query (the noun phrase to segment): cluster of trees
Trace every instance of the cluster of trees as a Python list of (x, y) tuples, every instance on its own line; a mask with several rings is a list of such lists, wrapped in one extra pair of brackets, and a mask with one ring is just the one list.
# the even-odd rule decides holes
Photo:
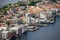
[(42, 0), (32, 0), (27, 3), (29, 5), (35, 6), (37, 4), (35, 3), (42, 2)]
[(7, 11), (8, 10), (12, 7), (20, 6), (21, 5), (25, 5), (24, 2), (22, 2), (18, 1), (17, 3), (5, 5), (4, 7), (0, 8), (0, 14), (8, 14), (6, 13)]
[(49, 1), (55, 2), (58, 0), (51, 0)]
[(7, 10), (9, 10), (11, 4), (7, 5), (3, 6), (5, 7), (0, 8), (0, 14), (5, 14), (3, 15), (7, 14)]
[(0, 10), (2, 10), (2, 12), (0, 14), (6, 14), (6, 11), (10, 9), (12, 7), (22, 6), (20, 5), (24, 6), (22, 5), (26, 6), (27, 4), (30, 5), (35, 6), (37, 2), (40, 2), (42, 0), (31, 0), (33, 1), (26, 2), (22, 2), (18, 1), (17, 3), (5, 5), (2, 9), (1, 7)]

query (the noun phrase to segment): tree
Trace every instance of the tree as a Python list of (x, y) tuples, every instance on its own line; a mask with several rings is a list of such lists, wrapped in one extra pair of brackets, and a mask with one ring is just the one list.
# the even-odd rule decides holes
[(18, 3), (14, 3), (14, 7), (20, 6), (18, 4)]
[(56, 2), (56, 0), (55, 0), (51, 0), (49, 1)]
[(27, 5), (30, 5), (35, 6), (36, 4), (36, 2), (32, 1)]
[(41, 2), (43, 1), (41, 0), (29, 0), (31, 1), (28, 0), (27, 4), (30, 5), (35, 6), (36, 3)]
[(35, 2), (41, 2), (43, 0), (32, 0)]
[(9, 27), (10, 23), (9, 21), (8, 21), (5, 22)]
[(21, 2), (19, 1), (17, 3), (19, 7), (21, 4)]
[(8, 8), (2, 8), (0, 12), (2, 12), (0, 14), (6, 15), (7, 13)]
[(12, 5), (10, 4), (8, 4), (9, 9)]
[(7, 13), (8, 12), (4, 9), (1, 9), (0, 14), (1, 15), (6, 15)]
[(0, 9), (1, 11), (1, 7)]

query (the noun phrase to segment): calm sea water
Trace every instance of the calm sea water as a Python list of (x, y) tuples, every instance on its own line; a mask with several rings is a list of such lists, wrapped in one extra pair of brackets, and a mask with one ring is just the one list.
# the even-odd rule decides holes
[(40, 27), (40, 29), (34, 32), (29, 32), (23, 35), (22, 36), (21, 38), (20, 36), (18, 40), (60, 40), (60, 17), (56, 17), (56, 22), (54, 24), (50, 24), (46, 27)]
[[(40, 27), (40, 29), (34, 32), (29, 32), (23, 35), (21, 36), (23, 37), (19, 37), (18, 40), (60, 40), (60, 17), (56, 17), (56, 22), (54, 24), (50, 24), (46, 27)], [(8, 4), (13, 3), (15, 3), (21, 0), (0, 0), (0, 7), (1, 7)]]

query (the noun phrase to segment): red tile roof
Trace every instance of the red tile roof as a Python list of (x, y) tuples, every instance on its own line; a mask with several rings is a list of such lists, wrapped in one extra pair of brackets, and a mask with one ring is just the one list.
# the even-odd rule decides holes
[(4, 23), (0, 23), (0, 27), (7, 27), (7, 24)]
[(36, 13), (40, 12), (44, 10), (45, 9), (41, 8), (35, 6), (31, 6), (27, 9), (30, 9), (28, 11), (31, 13)]

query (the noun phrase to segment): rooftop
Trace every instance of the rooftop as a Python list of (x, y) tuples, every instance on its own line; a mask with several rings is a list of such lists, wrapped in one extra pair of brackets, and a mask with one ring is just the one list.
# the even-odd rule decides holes
[(37, 13), (43, 11), (45, 9), (35, 6), (30, 6), (28, 9), (29, 12), (32, 13)]

